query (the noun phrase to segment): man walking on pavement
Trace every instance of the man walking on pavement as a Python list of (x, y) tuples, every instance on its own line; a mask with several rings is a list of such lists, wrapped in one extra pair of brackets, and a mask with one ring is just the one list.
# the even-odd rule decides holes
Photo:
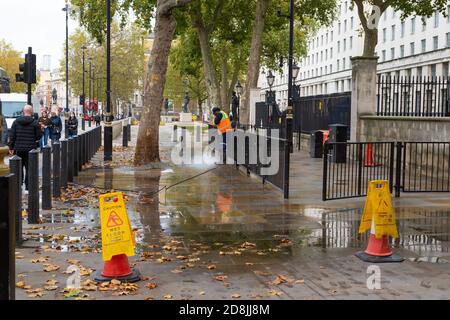
[(25, 175), (23, 175), (25, 183), (25, 190), (28, 190), (28, 152), (38, 147), (38, 144), (42, 136), (42, 132), (37, 120), (36, 121), (33, 115), (33, 107), (27, 104), (23, 109), (23, 115), (17, 118), (12, 125), (9, 142), (9, 152), (12, 156), (14, 153), (22, 159), (22, 167), (25, 167)]

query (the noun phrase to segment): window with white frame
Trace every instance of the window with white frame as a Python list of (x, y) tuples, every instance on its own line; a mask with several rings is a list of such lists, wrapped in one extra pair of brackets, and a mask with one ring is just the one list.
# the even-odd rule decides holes
[(433, 39), (433, 50), (438, 50), (439, 44), (438, 40), (438, 36), (434, 36)]

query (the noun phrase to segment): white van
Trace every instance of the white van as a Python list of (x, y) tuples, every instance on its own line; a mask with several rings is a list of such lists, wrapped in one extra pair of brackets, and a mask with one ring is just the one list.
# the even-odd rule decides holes
[(10, 129), (15, 119), (22, 115), (23, 108), (27, 103), (27, 94), (11, 93), (0, 93), (0, 99), (2, 107), (2, 113), (5, 118), (7, 123), (8, 129)]

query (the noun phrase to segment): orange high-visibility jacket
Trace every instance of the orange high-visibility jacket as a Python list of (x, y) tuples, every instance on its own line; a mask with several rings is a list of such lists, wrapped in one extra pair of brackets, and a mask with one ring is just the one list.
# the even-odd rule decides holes
[(222, 118), (220, 122), (217, 126), (219, 133), (222, 134), (232, 130), (231, 122), (228, 116), (225, 112), (221, 111), (220, 111), (222, 115)]

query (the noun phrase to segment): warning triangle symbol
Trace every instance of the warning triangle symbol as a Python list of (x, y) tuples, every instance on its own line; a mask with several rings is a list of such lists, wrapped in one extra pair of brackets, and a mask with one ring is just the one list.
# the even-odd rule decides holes
[(118, 214), (114, 211), (112, 211), (109, 216), (106, 227), (107, 226), (109, 228), (118, 226), (123, 225), (123, 221)]

